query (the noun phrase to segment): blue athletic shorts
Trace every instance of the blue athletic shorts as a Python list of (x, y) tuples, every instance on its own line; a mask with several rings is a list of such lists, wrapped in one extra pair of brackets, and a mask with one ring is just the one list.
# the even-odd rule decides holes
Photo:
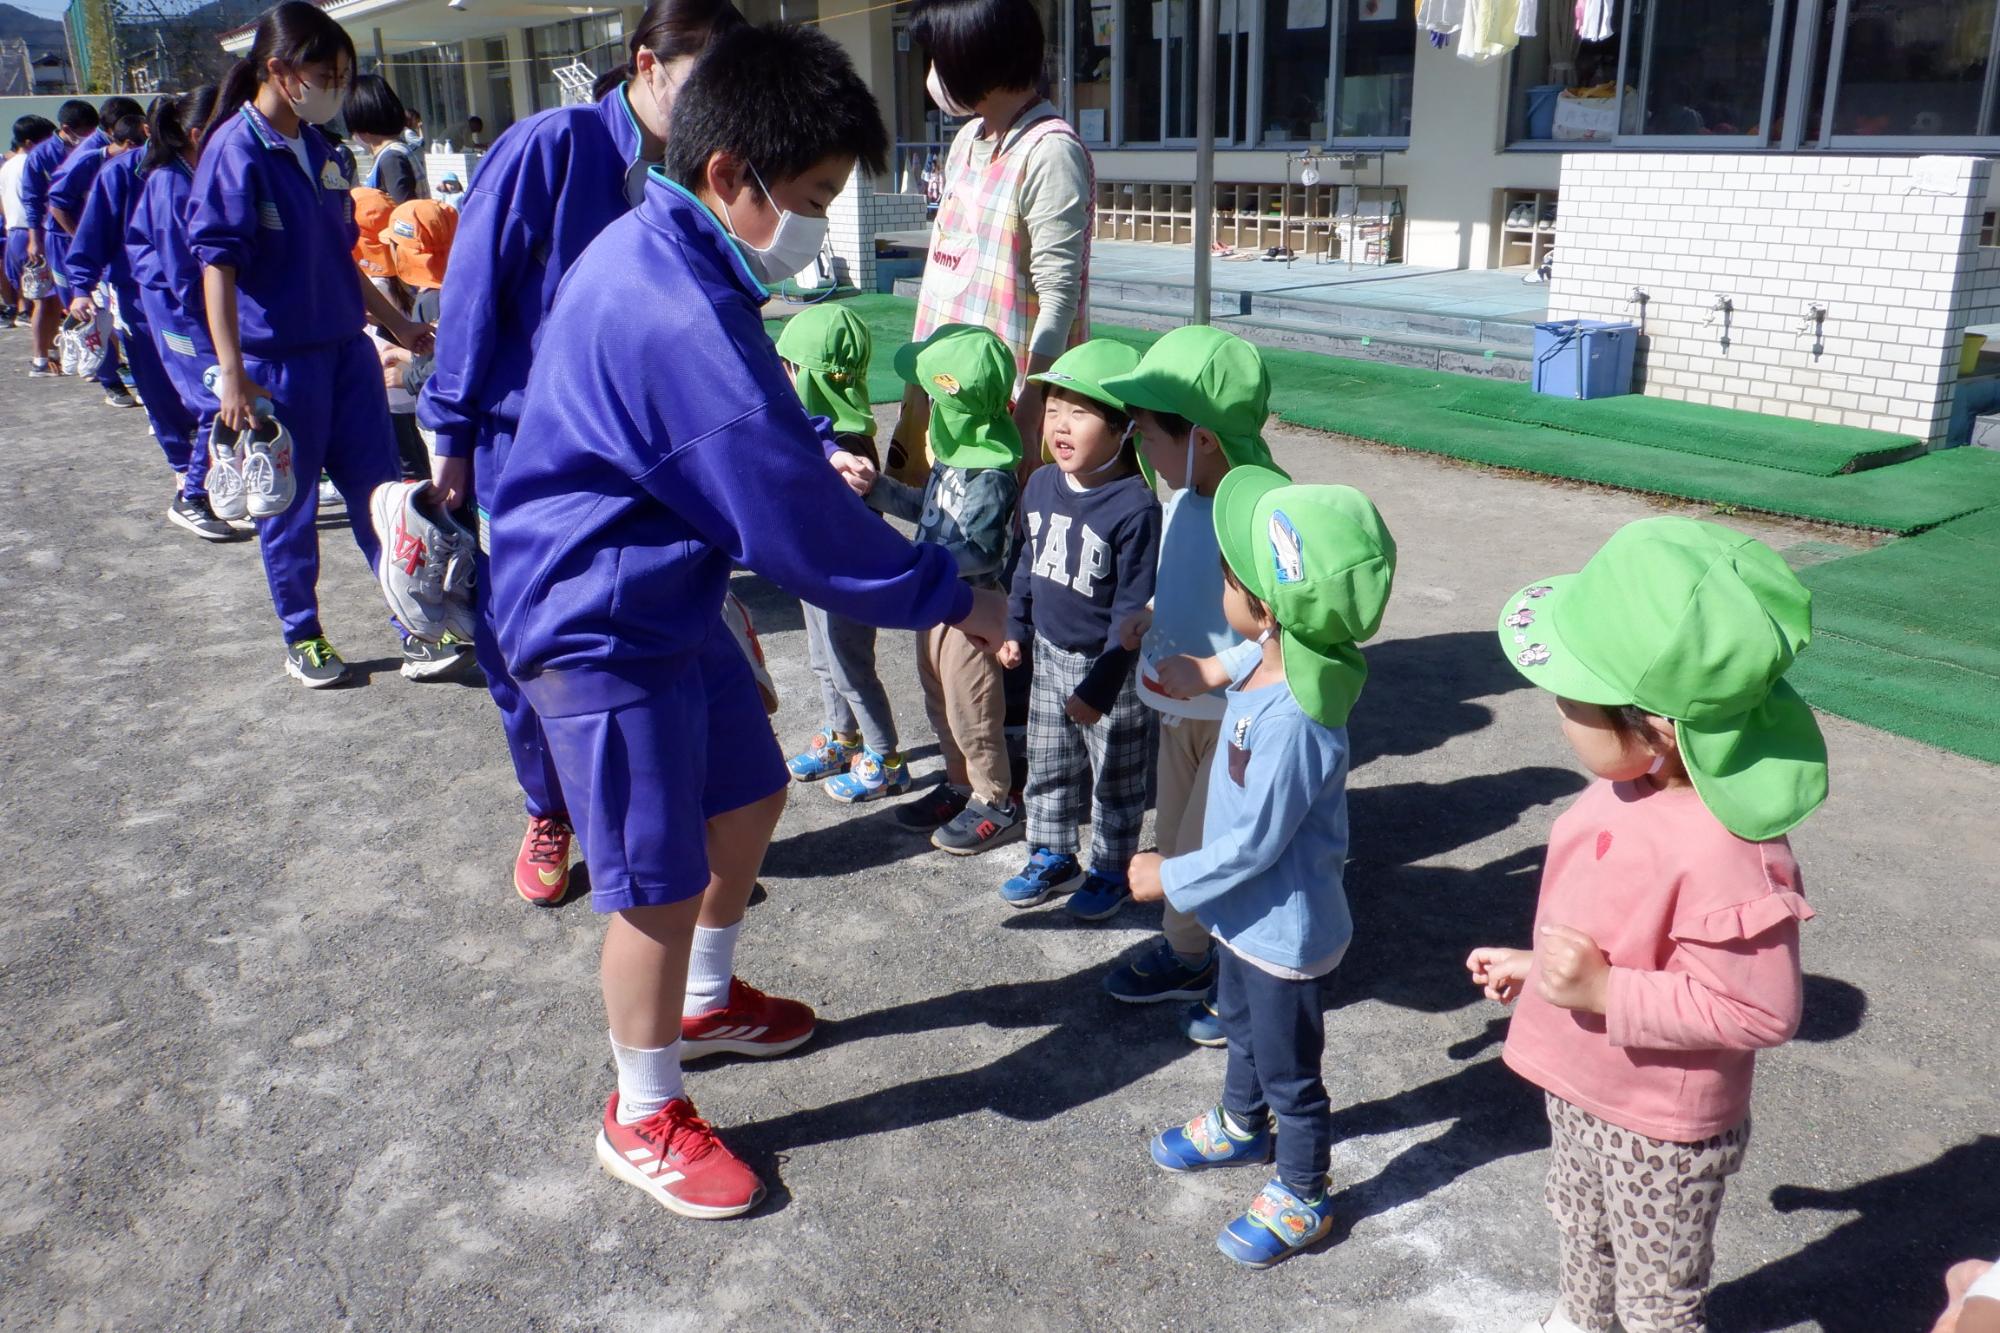
[(788, 787), (790, 779), (748, 662), (720, 619), (692, 664), (629, 703), (605, 711), (559, 716), (540, 713), (541, 723), (589, 873), (593, 911), (606, 912), (676, 903), (702, 893), (708, 883), (705, 820), (754, 803)]

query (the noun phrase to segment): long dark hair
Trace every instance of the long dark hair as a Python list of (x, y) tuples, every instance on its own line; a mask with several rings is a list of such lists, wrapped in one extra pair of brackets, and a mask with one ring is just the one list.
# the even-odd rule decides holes
[(305, 0), (284, 0), (259, 17), (250, 51), (235, 63), (222, 84), (209, 118), (204, 121), (204, 138), (208, 130), (234, 114), (254, 96), (267, 77), (267, 62), (274, 58), (294, 67), (318, 63), (335, 63), (344, 54), (351, 70), (356, 62), (355, 48), (349, 33), (321, 9)]
[(154, 100), (150, 117), (150, 132), (140, 170), (149, 173), (162, 166), (184, 159), (187, 148), (195, 141), (195, 128), (207, 124), (220, 92), (215, 85), (205, 85), (178, 97), (164, 96)]
[(642, 49), (651, 51), (661, 62), (702, 53), (713, 37), (745, 23), (745, 19), (729, 0), (650, 0), (628, 42), (630, 58), (598, 78), (591, 94), (596, 100), (637, 74), (636, 58)]

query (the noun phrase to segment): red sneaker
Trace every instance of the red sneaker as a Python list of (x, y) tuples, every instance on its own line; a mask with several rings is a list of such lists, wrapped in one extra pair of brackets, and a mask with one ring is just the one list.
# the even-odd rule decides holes
[(532, 905), (550, 907), (560, 904), (568, 894), (572, 829), (566, 821), (555, 817), (531, 817), (520, 848), (514, 872), (515, 886), (521, 897)]
[(817, 1017), (811, 1007), (798, 1001), (770, 996), (732, 977), (728, 998), (722, 1007), (682, 1020), (682, 1060), (689, 1061), (713, 1054), (726, 1053), (765, 1058), (786, 1053), (805, 1043), (814, 1032)]
[(621, 1125), (616, 1118), (618, 1098), (615, 1092), (608, 1102), (596, 1148), (597, 1159), (608, 1174), (639, 1189), (667, 1209), (691, 1218), (714, 1219), (734, 1217), (752, 1210), (763, 1198), (766, 1190), (754, 1172), (723, 1145), (709, 1123), (699, 1117), (691, 1100), (675, 1099), (653, 1115), (633, 1125)]

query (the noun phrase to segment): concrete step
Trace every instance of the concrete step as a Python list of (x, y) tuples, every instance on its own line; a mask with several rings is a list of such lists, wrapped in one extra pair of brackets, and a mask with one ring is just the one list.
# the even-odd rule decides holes
[[(1386, 332), (1317, 321), (1280, 320), (1253, 314), (1215, 319), (1215, 327), (1227, 329), (1260, 346), (1300, 350), (1326, 355), (1515, 381), (1527, 381), (1532, 376), (1532, 352), (1527, 347), (1423, 333)], [(1186, 323), (1185, 314), (1099, 303), (1092, 306), (1095, 316), (1109, 322), (1164, 331)]]

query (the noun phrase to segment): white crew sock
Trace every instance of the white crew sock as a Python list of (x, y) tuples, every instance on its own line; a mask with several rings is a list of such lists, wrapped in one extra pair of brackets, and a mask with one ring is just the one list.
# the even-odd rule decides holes
[(733, 956), (742, 922), (727, 927), (713, 928), (697, 926), (691, 948), (688, 975), (683, 1006), (683, 1017), (692, 1017), (721, 1007), (727, 1002), (733, 970)]
[(666, 1047), (645, 1049), (624, 1047), (613, 1038), (611, 1043), (618, 1072), (618, 1123), (631, 1125), (656, 1113), (669, 1102), (684, 1095), (681, 1062), (681, 1044), (679, 1039)]

